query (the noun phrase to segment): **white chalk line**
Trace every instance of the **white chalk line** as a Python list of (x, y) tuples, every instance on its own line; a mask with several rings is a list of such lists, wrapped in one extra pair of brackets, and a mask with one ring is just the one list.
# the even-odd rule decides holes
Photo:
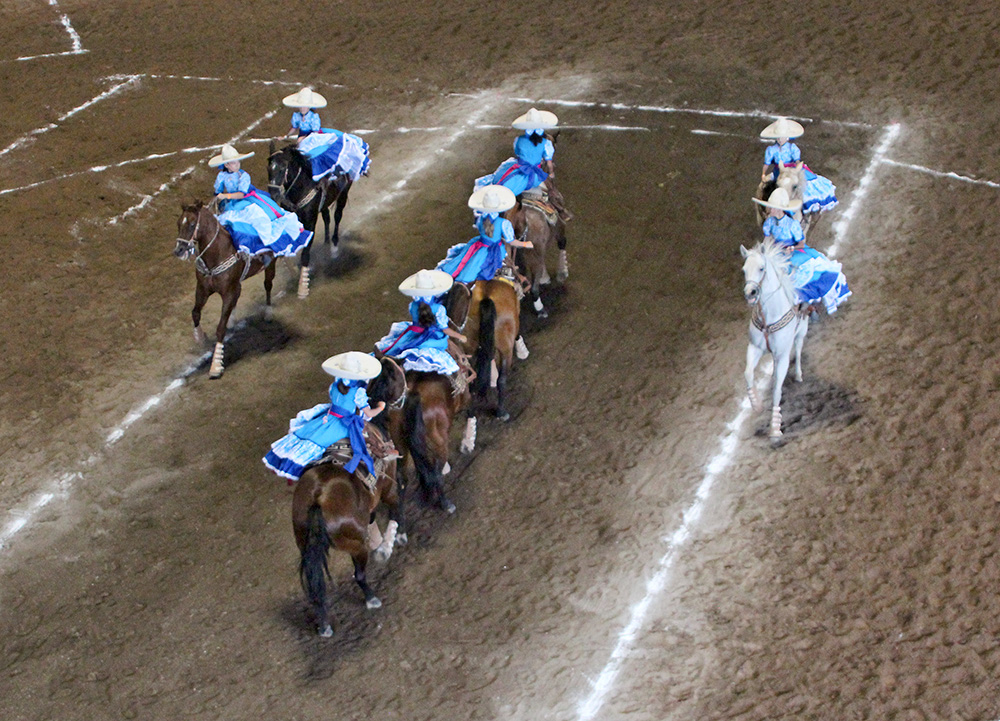
[(25, 145), (39, 135), (46, 133), (58, 127), (60, 123), (87, 109), (100, 102), (116, 95), (131, 86), (139, 83), (139, 76), (125, 76), (122, 81), (91, 99), (59, 116), (56, 121), (35, 129), (22, 136), (0, 151), (0, 157), (16, 149)]
[(834, 241), (826, 252), (828, 256), (835, 257), (840, 248), (845, 243), (848, 229), (862, 202), (867, 195), (876, 172), (892, 144), (898, 137), (901, 131), (901, 124), (893, 123), (884, 127), (881, 139), (875, 149), (870, 162), (857, 187), (852, 194), (851, 200), (847, 207), (833, 224)]
[[(750, 401), (745, 397), (741, 402), (739, 414), (726, 426), (726, 432), (720, 439), (721, 449), (707, 464), (706, 473), (696, 491), (694, 501), (683, 514), (680, 527), (667, 538), (667, 550), (659, 559), (656, 572), (646, 583), (646, 595), (631, 608), (629, 621), (619, 634), (609, 660), (592, 684), (592, 691), (579, 705), (577, 718), (581, 721), (590, 721), (600, 711), (620, 672), (622, 664), (629, 654), (653, 602), (665, 588), (668, 574), (696, 524), (701, 518), (715, 480), (731, 463), (738, 447), (741, 428), (751, 410)], [(866, 196), (876, 170), (900, 132), (899, 123), (885, 126), (882, 137), (874, 150), (868, 167), (845, 213), (847, 220), (839, 229), (834, 247), (844, 242), (849, 224)]]
[[(315, 83), (305, 83), (293, 81), (260, 79), (246, 79), (230, 77), (226, 78), (220, 77), (165, 74), (145, 74), (139, 74), (144, 78), (194, 81), (203, 82), (226, 82), (230, 83), (243, 82), (268, 86), (309, 87), (315, 88), (321, 86), (325, 88), (334, 88), (341, 89), (346, 87), (340, 84), (323, 82)], [(107, 79), (117, 79), (119, 75), (111, 75)]]
[[(66, 14), (60, 12), (60, 22), (66, 31), (70, 38), (72, 47), (71, 51), (67, 51), (19, 57), (15, 60), (22, 61), (32, 60), (42, 58), (84, 54), (88, 52), (82, 45), (82, 40)], [(57, 13), (60, 9), (57, 0), (47, 0), (48, 4), (56, 9)]]
[[(84, 477), (83, 471), (97, 462), (99, 456), (93, 454), (82, 465), (81, 469), (63, 476), (47, 489), (39, 493), (24, 508), (8, 511), (11, 519), (0, 533), (0, 549), (8, 548), (11, 540), (34, 521), (38, 514), (56, 498), (68, 498), (73, 484)], [(485, 100), (463, 125), (454, 130), (443, 144), (436, 144), (436, 153), (423, 153), (419, 162), (410, 167), (389, 193), (363, 207), (356, 218), (365, 217), (375, 211), (389, 207), (388, 199), (396, 197), (414, 176), (429, 166), (433, 160), (476, 125), (481, 117), (493, 108)], [(105, 438), (104, 448), (107, 452), (124, 437), (129, 429), (151, 411), (162, 405), (165, 398), (181, 388), (189, 377), (210, 360), (212, 352), (206, 352), (169, 383), (161, 392), (150, 397), (130, 411), (120, 423), (111, 430)], [(229, 143), (236, 142), (279, 111), (275, 110), (264, 115), (232, 138)], [(227, 337), (245, 327), (248, 319), (242, 319), (227, 331)], [(148, 203), (151, 198), (146, 198), (140, 205)]]
[(1000, 189), (1000, 183), (993, 181), (962, 175), (954, 172), (946, 171), (940, 171), (918, 165), (900, 162), (886, 158), (882, 158), (882, 163), (931, 175), (937, 177), (945, 178), (973, 184), (980, 185), (996, 189)]

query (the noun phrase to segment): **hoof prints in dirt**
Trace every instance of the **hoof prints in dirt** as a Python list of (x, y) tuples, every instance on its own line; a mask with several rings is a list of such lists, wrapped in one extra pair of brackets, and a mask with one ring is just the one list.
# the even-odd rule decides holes
[[(244, 357), (262, 354), (282, 349), (297, 340), (298, 336), (277, 320), (266, 318), (262, 315), (255, 315), (245, 319), (231, 329), (225, 339), (225, 361), (227, 369)], [(206, 353), (193, 372), (201, 371), (209, 367), (211, 360), (211, 353)]]
[[(803, 382), (786, 384), (782, 407), (783, 422), (782, 427), (784, 435), (776, 445), (780, 446), (792, 438), (835, 426), (847, 427), (862, 417), (856, 392), (826, 382), (821, 379), (807, 379)], [(770, 428), (765, 423), (754, 432), (756, 436), (767, 436)]]

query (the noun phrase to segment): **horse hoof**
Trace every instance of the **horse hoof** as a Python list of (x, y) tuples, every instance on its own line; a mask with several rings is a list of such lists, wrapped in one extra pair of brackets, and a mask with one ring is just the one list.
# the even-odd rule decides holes
[(374, 551), (374, 556), (376, 561), (380, 563), (384, 563), (388, 561), (391, 556), (391, 549), (384, 549), (380, 547)]
[(543, 308), (537, 312), (537, 317), (540, 319), (546, 319), (550, 316), (549, 315), (548, 311), (544, 308)]
[(263, 313), (263, 318), (269, 321), (273, 319), (273, 307), (269, 305), (265, 305)]
[(318, 635), (323, 638), (331, 638), (334, 634), (332, 627), (328, 624), (318, 631)]
[(460, 451), (463, 455), (467, 455), (471, 454), (474, 450), (474, 445), (470, 443), (463, 441), (460, 446)]
[(559, 271), (557, 274), (557, 279), (560, 283), (564, 283), (568, 279), (569, 275), (569, 271)]
[(209, 375), (209, 379), (212, 380), (220, 379), (222, 376), (224, 371), (220, 370), (217, 372), (211, 372)]
[(526, 360), (530, 354), (525, 342), (522, 336), (518, 336), (515, 343), (515, 351), (516, 357), (520, 360)]
[(507, 412), (502, 410), (498, 410), (496, 414), (497, 419), (502, 422), (508, 422), (510, 419), (510, 414)]
[(446, 513), (450, 514), (454, 514), (456, 510), (455, 504), (448, 499), (443, 499), (442, 504), (442, 508)]
[(551, 282), (551, 278), (547, 272), (540, 277), (539, 282), (540, 285), (549, 285)]
[(395, 540), (396, 545), (405, 546), (408, 542), (408, 535), (405, 533), (398, 533)]
[(199, 327), (194, 329), (193, 334), (195, 343), (201, 345), (206, 342), (207, 337), (203, 330)]
[(381, 608), (382, 604), (381, 600), (377, 596), (373, 596), (366, 601), (366, 607), (370, 610)]
[(451, 471), (451, 467), (449, 462), (446, 462), (443, 467), (441, 471), (442, 475), (448, 475)]

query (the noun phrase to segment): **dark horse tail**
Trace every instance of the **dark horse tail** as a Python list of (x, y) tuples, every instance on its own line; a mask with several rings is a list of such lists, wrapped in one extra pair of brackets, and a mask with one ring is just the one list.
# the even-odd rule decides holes
[(306, 543), (302, 551), (300, 565), (300, 578), (303, 588), (320, 619), (327, 619), (326, 581), (329, 576), (328, 563), (328, 552), (331, 542), (321, 507), (315, 502), (308, 511)]
[(407, 398), (404, 408), (404, 433), (408, 440), (410, 454), (414, 464), (423, 500), (429, 503), (435, 501), (439, 495), (443, 480), (428, 444), (427, 430), (423, 420), (423, 411), (419, 393), (411, 393)]
[(494, 358), (495, 352), (495, 329), (497, 317), (496, 307), (492, 299), (484, 298), (480, 304), (480, 321), (478, 345), (474, 359), (474, 365), (477, 376), (475, 382), (475, 392), (480, 395), (487, 392), (491, 376), (491, 362)]

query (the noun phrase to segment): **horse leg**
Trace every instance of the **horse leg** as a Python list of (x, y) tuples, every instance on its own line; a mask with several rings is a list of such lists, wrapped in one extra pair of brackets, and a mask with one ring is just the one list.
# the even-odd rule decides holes
[(755, 389), (754, 384), (754, 372), (756, 367), (762, 356), (764, 351), (751, 341), (747, 349), (747, 359), (745, 371), (745, 377), (748, 397), (751, 403), (753, 410), (758, 412), (762, 410), (762, 406)]
[(397, 486), (395, 480), (391, 480), (383, 491), (381, 500), (389, 510), (389, 518), (381, 542), (374, 550), (376, 561), (385, 562), (391, 557), (399, 526), (399, 510), (400, 500)]
[(366, 577), (366, 569), (368, 558), (368, 550), (365, 546), (359, 552), (352, 554), (352, 559), (354, 566), (354, 579), (364, 594), (367, 608), (372, 609), (380, 608), (382, 604), (381, 600), (376, 596), (368, 584)]
[(477, 433), (477, 419), (472, 411), (466, 411), (467, 416), (466, 421), (466, 425), (460, 447), (460, 452), (464, 454), (470, 454), (475, 448)]
[(510, 415), (505, 409), (505, 399), (507, 382), (512, 362), (512, 358), (510, 353), (505, 353), (498, 364), (497, 391), (497, 403), (496, 416), (500, 421), (505, 422), (510, 421)]
[(339, 226), (347, 203), (349, 186), (338, 194), (336, 202), (336, 206), (334, 212), (334, 220), (333, 241), (334, 247), (337, 247), (339, 240)]
[[(309, 282), (310, 270), (309, 270), (311, 251), (311, 245), (314, 239), (314, 237), (303, 247), (300, 258), (300, 272), (297, 293), (298, 299), (304, 299), (308, 297), (309, 293)], [(313, 233), (315, 230), (315, 220), (313, 220)]]
[(264, 285), (266, 297), (266, 301), (265, 318), (271, 319), (271, 310), (272, 302), (271, 298), (273, 283), (276, 271), (277, 257), (275, 257), (266, 267), (264, 271)]
[(782, 387), (788, 370), (790, 359), (790, 347), (787, 352), (781, 353), (775, 361), (773, 398), (772, 405), (772, 412), (769, 436), (773, 441), (782, 437), (780, 404), (782, 393)]
[(557, 244), (559, 251), (559, 257), (557, 271), (557, 281), (564, 282), (569, 278), (569, 269), (566, 245), (567, 242), (564, 228), (560, 226), (557, 237)]
[(548, 318), (549, 314), (542, 301), (540, 295), (540, 281), (536, 278), (532, 283), (530, 293), (532, 300), (532, 305), (538, 318), (543, 319)]
[[(324, 245), (329, 245), (331, 240), (330, 233), (330, 217), (329, 206), (328, 206), (321, 209), (320, 214), (324, 223)], [(336, 232), (334, 232), (334, 237), (336, 238)], [(333, 245), (337, 245), (335, 240)]]
[(515, 351), (516, 355), (519, 360), (526, 360), (529, 356), (529, 351), (524, 340), (522, 335), (519, 334), (515, 342)]
[(799, 320), (799, 324), (796, 330), (794, 345), (795, 353), (795, 375), (794, 377), (797, 382), (802, 382), (803, 380), (801, 361), (801, 356), (805, 338), (808, 328), (809, 318), (806, 316)]
[(206, 336), (204, 332), (200, 327), (200, 323), (202, 310), (210, 294), (202, 283), (199, 278), (196, 283), (196, 294), (195, 303), (192, 311), (192, 315), (194, 338), (196, 344), (201, 344), (205, 342)]
[(216, 330), (216, 343), (210, 368), (209, 379), (219, 379), (224, 374), (224, 339), (230, 316), (236, 305), (241, 293), (241, 285), (237, 282), (234, 289), (227, 295), (223, 293), (223, 303), (219, 323)]

